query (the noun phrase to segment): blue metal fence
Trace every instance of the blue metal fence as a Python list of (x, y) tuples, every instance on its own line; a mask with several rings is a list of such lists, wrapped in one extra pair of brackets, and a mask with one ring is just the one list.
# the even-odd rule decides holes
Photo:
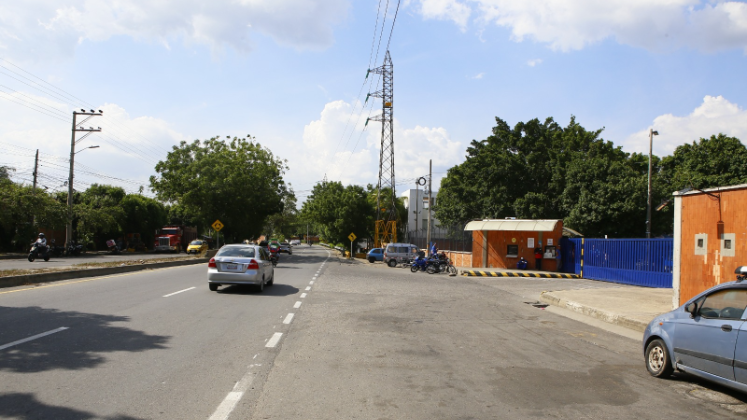
[[(583, 277), (588, 279), (601, 280), (625, 284), (661, 288), (672, 288), (673, 239), (665, 239), (585, 239), (583, 246)], [(581, 252), (582, 240), (577, 238), (564, 238), (561, 242), (562, 271), (581, 275)]]

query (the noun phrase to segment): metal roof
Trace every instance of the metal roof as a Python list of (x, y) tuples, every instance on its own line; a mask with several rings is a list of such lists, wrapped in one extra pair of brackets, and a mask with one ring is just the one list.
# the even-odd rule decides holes
[(493, 220), (488, 219), (484, 220), (470, 221), (463, 230), (468, 231), (540, 231), (545, 232), (554, 230), (556, 225), (561, 220), (533, 220), (501, 219)]

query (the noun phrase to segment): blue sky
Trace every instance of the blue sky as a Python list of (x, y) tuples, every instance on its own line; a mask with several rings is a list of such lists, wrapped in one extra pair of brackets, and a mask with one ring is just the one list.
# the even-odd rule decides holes
[[(39, 147), (45, 160), (40, 171), (48, 188), (62, 188), (70, 139), (70, 115), (73, 109), (95, 107), (106, 112), (91, 123), (105, 129), (80, 144), (102, 146), (76, 155), (78, 188), (94, 182), (111, 182), (133, 190), (145, 184), (155, 165), (177, 141), (250, 134), (290, 165), (286, 177), (303, 201), (307, 190), (324, 177), (358, 185), (377, 182), (380, 124), (373, 122), (361, 131), (369, 110), (360, 103), (375, 86), (362, 86), (371, 55), (375, 53), (384, 13), (384, 36), (375, 67), (381, 64), (397, 1), (376, 1), (331, 0), (159, 1), (131, 0), (107, 4), (81, 0), (35, 0), (0, 6), (0, 92), (0, 148), (5, 150), (0, 163), (16, 167), (16, 180), (29, 179), (33, 151)], [(390, 47), (394, 68), (395, 162), (399, 189), (411, 188), (411, 179), (427, 173), (429, 159), (433, 159), (436, 184), (449, 167), (462, 162), (470, 140), (487, 138), (498, 116), (513, 125), (520, 121), (551, 116), (564, 126), (573, 114), (586, 129), (606, 128), (602, 136), (629, 152), (647, 152), (649, 127), (659, 130), (653, 150), (658, 155), (670, 154), (678, 145), (721, 132), (743, 139), (747, 137), (744, 72), (747, 43), (747, 4), (738, 1), (660, 0), (563, 0), (402, 0)], [(23, 83), (20, 74), (38, 82), (41, 90)], [(382, 106), (375, 101), (372, 116)]]

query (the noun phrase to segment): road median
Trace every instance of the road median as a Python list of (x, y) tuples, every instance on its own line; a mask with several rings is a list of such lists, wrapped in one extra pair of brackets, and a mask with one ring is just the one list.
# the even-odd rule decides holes
[(82, 278), (94, 277), (146, 270), (198, 264), (207, 263), (210, 258), (193, 258), (184, 260), (148, 263), (144, 259), (142, 263), (127, 265), (125, 261), (120, 265), (112, 267), (89, 268), (68, 270), (43, 273), (18, 275), (14, 276), (0, 277), (0, 288), (12, 287), (40, 283), (51, 282)]

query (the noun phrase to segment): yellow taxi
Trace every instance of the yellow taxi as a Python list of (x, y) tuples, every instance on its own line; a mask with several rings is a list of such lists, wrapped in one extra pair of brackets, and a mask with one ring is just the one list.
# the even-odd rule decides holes
[(194, 240), (188, 245), (186, 253), (189, 254), (199, 254), (209, 249), (208, 245), (206, 241), (197, 239), (198, 240)]

